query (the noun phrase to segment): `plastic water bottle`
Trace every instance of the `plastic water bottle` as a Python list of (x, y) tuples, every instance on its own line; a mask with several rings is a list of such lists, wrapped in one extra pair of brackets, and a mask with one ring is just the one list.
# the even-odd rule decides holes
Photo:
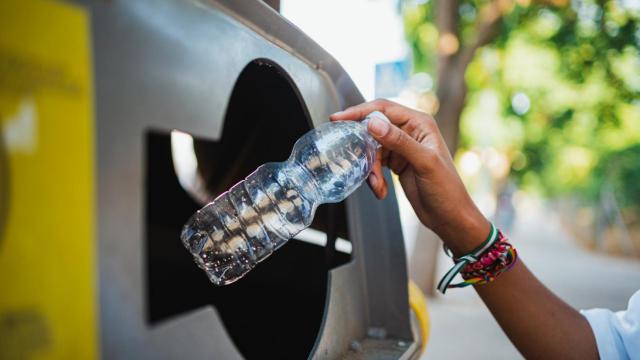
[(187, 222), (181, 234), (181, 239), (186, 248), (190, 251), (199, 267), (205, 271), (212, 282), (217, 285), (227, 285), (239, 279), (286, 242), (311, 224), (316, 208), (323, 203), (335, 203), (343, 200), (363, 183), (371, 171), (379, 144), (367, 131), (366, 123), (373, 117), (389, 121), (381, 112), (372, 112), (362, 122), (350, 121), (341, 121), (324, 124), (308, 132), (297, 141), (288, 160), (284, 162), (264, 164), (240, 182), (195, 213)]

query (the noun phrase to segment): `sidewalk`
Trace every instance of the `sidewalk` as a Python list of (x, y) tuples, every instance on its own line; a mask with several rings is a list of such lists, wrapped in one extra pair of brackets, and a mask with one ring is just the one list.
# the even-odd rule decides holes
[[(560, 297), (576, 308), (581, 309), (600, 307), (616, 310), (624, 309), (630, 296), (640, 288), (640, 260), (634, 260), (615, 258), (588, 252), (578, 247), (561, 228), (551, 212), (544, 209), (530, 210), (525, 214), (520, 214), (513, 230), (509, 236), (522, 258), (538, 278)], [(522, 358), (503, 333), (472, 288), (449, 291), (445, 297), (440, 295), (429, 299), (428, 305), (431, 318), (431, 334), (423, 359), (517, 359)], [(443, 256), (439, 260), (439, 275), (443, 274), (450, 264), (450, 260)]]

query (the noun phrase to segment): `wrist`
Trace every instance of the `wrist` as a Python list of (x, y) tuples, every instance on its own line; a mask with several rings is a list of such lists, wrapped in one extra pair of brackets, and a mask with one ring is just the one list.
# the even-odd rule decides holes
[(473, 215), (465, 216), (453, 226), (448, 227), (437, 232), (444, 243), (452, 252), (456, 257), (465, 255), (471, 252), (483, 243), (487, 238), (491, 230), (491, 223), (477, 210)]

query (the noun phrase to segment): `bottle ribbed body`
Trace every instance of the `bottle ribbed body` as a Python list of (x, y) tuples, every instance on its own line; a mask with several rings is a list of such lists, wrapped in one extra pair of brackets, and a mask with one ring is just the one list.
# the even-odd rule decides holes
[(242, 181), (195, 213), (184, 227), (181, 236), (184, 245), (190, 251), (199, 267), (206, 271), (211, 281), (217, 285), (229, 284), (239, 279), (287, 241), (311, 224), (315, 210), (321, 203), (341, 201), (361, 185), (371, 170), (378, 144), (368, 133), (364, 125), (357, 122), (336, 122), (323, 125), (307, 133), (297, 141), (289, 159), (285, 162), (264, 164)]

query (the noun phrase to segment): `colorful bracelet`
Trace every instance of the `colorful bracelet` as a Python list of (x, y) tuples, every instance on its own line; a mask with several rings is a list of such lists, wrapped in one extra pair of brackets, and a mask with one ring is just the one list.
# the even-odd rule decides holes
[[(454, 258), (449, 250), (445, 246), (445, 252), (454, 259), (455, 264), (443, 277), (438, 285), (438, 290), (444, 294), (448, 288), (459, 288), (471, 285), (478, 285), (488, 283), (494, 281), (498, 276), (512, 268), (515, 264), (517, 260), (517, 253), (514, 247), (508, 242), (506, 237), (491, 223), (491, 230), (489, 235), (485, 241), (477, 248), (469, 254), (458, 258)], [(459, 272), (465, 281), (455, 284), (451, 284), (452, 280)]]
[(512, 268), (516, 263), (518, 258), (516, 249), (508, 241), (502, 232), (498, 231), (498, 240), (494, 246), (481, 257), (479, 261), (469, 264), (461, 271), (461, 275), (464, 281), (457, 284), (450, 284), (449, 288), (459, 288), (471, 285), (482, 285), (494, 281), (498, 276)]

